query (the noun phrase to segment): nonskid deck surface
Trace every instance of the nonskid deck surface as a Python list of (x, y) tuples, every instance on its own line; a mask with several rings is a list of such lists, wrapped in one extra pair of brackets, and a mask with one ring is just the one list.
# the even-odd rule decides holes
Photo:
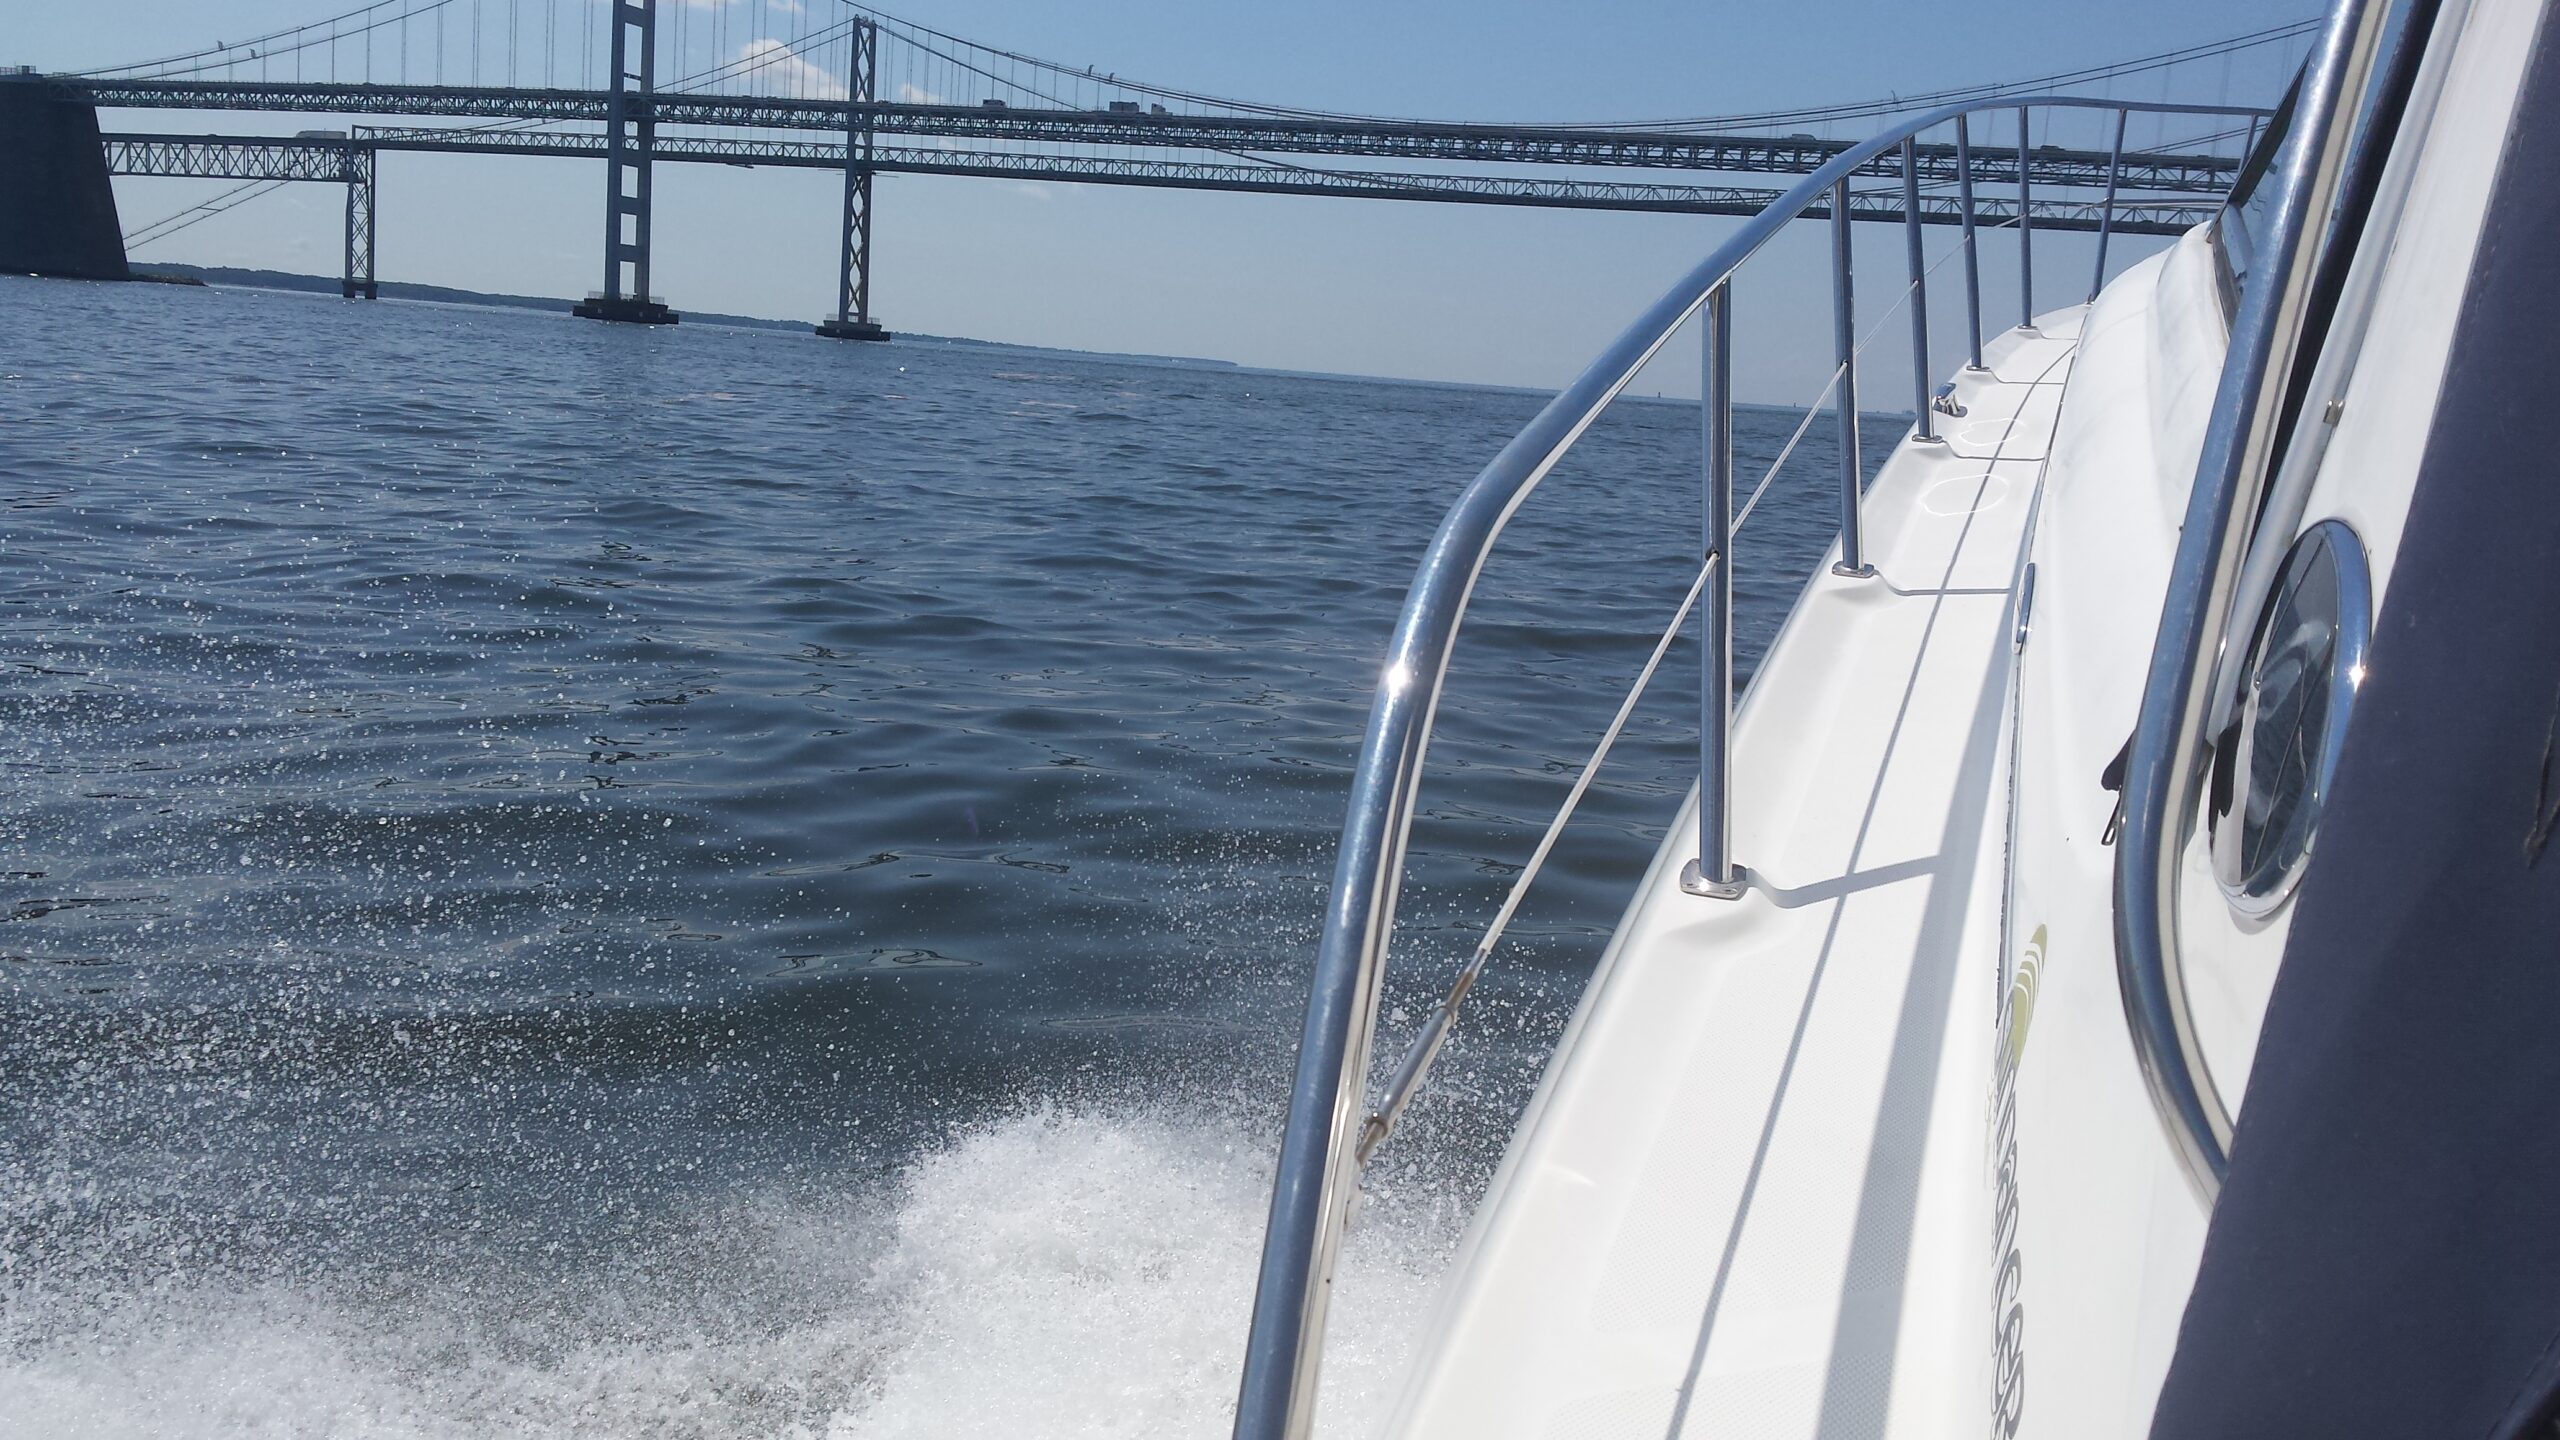
[(1984, 1153), (2004, 834), (2006, 688), (2021, 549), (2076, 343), (2078, 310), (1998, 339), (1986, 373), (1960, 374), (1946, 446), (1901, 445), (1866, 499), (1872, 580), (1819, 574), (1760, 670), (1736, 726), (1734, 848), (1754, 882), (1742, 901), (1698, 899), (1678, 889), (1679, 841), (1649, 873), (1468, 1243), (1391, 1435), (1440, 1437), (1973, 1436), (1989, 1406), (1990, 1267)]

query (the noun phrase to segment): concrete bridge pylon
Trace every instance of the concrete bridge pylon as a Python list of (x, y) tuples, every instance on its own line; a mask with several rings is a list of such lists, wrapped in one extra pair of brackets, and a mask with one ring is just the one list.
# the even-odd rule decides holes
[(606, 135), (607, 180), (604, 288), (573, 309), (577, 316), (624, 323), (673, 324), (680, 318), (650, 291), (651, 220), (655, 134), (654, 88), (657, 0), (612, 0)]
[(132, 278), (94, 105), (61, 98), (30, 71), (0, 74), (0, 161), (0, 272), (68, 278), (122, 280)]

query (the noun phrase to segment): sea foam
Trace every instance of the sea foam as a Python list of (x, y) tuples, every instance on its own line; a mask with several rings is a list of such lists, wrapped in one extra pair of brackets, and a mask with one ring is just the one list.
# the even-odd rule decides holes
[[(79, 1291), (60, 1257), (12, 1256), (0, 1326), (0, 1436), (71, 1440), (77, 1437), (751, 1437), (790, 1440), (1211, 1436), (1229, 1425), (1269, 1183), (1268, 1128), (1225, 1114), (1150, 1103), (1041, 1103), (969, 1124), (887, 1173), (787, 1197), (748, 1191), (710, 1202), (611, 1263), (537, 1281), (506, 1259), (460, 1246), (440, 1264), (366, 1276), (205, 1275)], [(1446, 1200), (1410, 1187), (1365, 1206), (1346, 1257), (1330, 1345), (1324, 1414), (1333, 1433), (1365, 1434), (1381, 1417), (1454, 1231)]]

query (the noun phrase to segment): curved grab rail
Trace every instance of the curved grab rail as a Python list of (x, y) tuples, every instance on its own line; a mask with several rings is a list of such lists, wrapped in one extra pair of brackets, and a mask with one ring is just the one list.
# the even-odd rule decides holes
[(2162, 614), (2127, 759), (2114, 876), (2114, 936), (2122, 1004), (2151, 1101), (2191, 1186), (2210, 1207), (2226, 1171), (2233, 1120), (2200, 1051), (2178, 961), (2179, 871), (2204, 777), (2206, 726), (2221, 636), (2234, 600), (2259, 493), (2278, 447), (2278, 424), (2309, 315), (2315, 263), (2351, 138), (2342, 100), (2363, 91), (2382, 33), (2387, 5), (2371, 0), (2339, 0), (2307, 63), (2292, 125), (2275, 164), (2276, 193), (2265, 253), (2283, 258), (2241, 297), (2163, 602)]
[[(2067, 96), (2008, 96), (1941, 106), (1841, 151), (1752, 218), (1653, 304), (1497, 454), (1450, 508), (1426, 551), (1396, 624), (1357, 762), (1302, 1034), (1259, 1273), (1234, 1431), (1237, 1440), (1293, 1440), (1311, 1429), (1327, 1298), (1357, 1175), (1367, 1075), (1387, 948), (1423, 759), (1456, 633), (1487, 554), (1518, 507), (1674, 332), (1786, 225), (1829, 196), (1844, 201), (1852, 174), (1922, 132), (1944, 125), (1980, 113), (2063, 109), (2263, 117), (2261, 108), (2119, 101)], [(1858, 472), (1845, 455), (1843, 513), (1847, 554), (1856, 553)], [(1728, 857), (1711, 855), (1703, 894), (1732, 879)], [(1710, 465), (1721, 429), (1729, 449), (1729, 419), (1708, 407)], [(1963, 188), (1968, 261), (1974, 234), (1969, 167)], [(1968, 262), (1968, 295), (1978, 325), (1979, 293)], [(1720, 336), (1710, 335), (1710, 368), (1719, 369)], [(1723, 823), (1702, 805), (1701, 828)], [(1709, 549), (1717, 551), (1720, 532), (1711, 516)], [(1925, 371), (1926, 327), (1915, 326)], [(1723, 717), (1710, 715), (1709, 728), (1721, 734)]]

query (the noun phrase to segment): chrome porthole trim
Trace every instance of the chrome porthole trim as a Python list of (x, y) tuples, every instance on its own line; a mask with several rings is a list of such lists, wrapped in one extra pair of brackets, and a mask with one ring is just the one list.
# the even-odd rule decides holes
[(2367, 662), (2372, 635), (2372, 589), (2365, 549), (2352, 526), (2329, 518), (2310, 526), (2293, 543), (2263, 604), (2239, 673), (2240, 689), (2230, 724), (2216, 743), (2207, 816), (2213, 873), (2232, 909), (2252, 919), (2270, 916), (2291, 898), (2310, 859)]

